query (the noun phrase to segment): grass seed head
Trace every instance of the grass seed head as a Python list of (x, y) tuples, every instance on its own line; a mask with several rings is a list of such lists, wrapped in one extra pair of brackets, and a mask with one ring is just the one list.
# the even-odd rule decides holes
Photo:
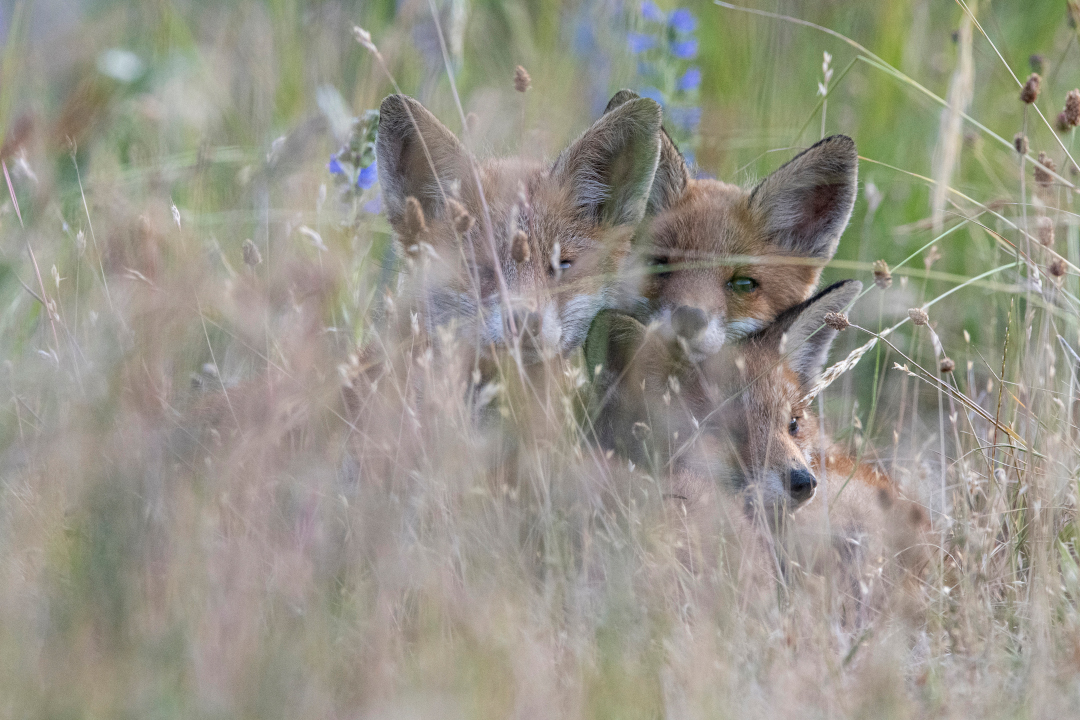
[(242, 254), (243, 262), (248, 266), (253, 268), (262, 262), (261, 254), (256, 246), (251, 239), (246, 239), (242, 245)]
[(916, 326), (924, 326), (928, 324), (928, 314), (922, 308), (909, 308), (908, 313), (909, 317)]
[(524, 263), (529, 261), (531, 257), (531, 251), (527, 235), (523, 230), (518, 230), (513, 237), (511, 249), (511, 255), (515, 262), (520, 263)]
[(1080, 126), (1080, 89), (1074, 89), (1067, 92), (1064, 113), (1065, 117), (1070, 127), (1075, 127)]
[(1054, 227), (1053, 223), (1049, 217), (1044, 216), (1037, 218), (1037, 236), (1041, 244), (1047, 247), (1051, 247), (1054, 243), (1055, 235)]
[(514, 86), (516, 91), (520, 93), (524, 93), (531, 88), (531, 78), (526, 69), (523, 66), (519, 65), (515, 67), (514, 78)]
[(474, 218), (462, 204), (453, 198), (448, 198), (448, 205), (456, 232), (460, 235), (465, 235), (471, 230), (475, 223)]
[(873, 263), (873, 273), (875, 285), (882, 290), (888, 289), (892, 283), (892, 276), (889, 268), (885, 260), (879, 259)]
[(1029, 152), (1029, 145), (1027, 137), (1021, 133), (1017, 133), (1014, 137), (1013, 142), (1014, 147), (1018, 154), (1025, 155)]
[(950, 373), (954, 371), (955, 367), (955, 362), (951, 359), (947, 357), (944, 357), (940, 360), (939, 367), (941, 373)]
[(1058, 131), (1062, 133), (1067, 132), (1070, 128), (1065, 110), (1062, 110), (1058, 115), (1055, 122), (1055, 126)]
[(824, 317), (824, 323), (829, 327), (839, 332), (850, 326), (850, 322), (844, 313), (829, 312)]
[(1053, 160), (1044, 152), (1040, 152), (1038, 156), (1038, 161), (1035, 167), (1034, 174), (1035, 182), (1044, 188), (1048, 188), (1053, 182), (1053, 176), (1047, 171), (1056, 172), (1056, 166)]
[(1051, 276), (1056, 279), (1060, 279), (1066, 274), (1067, 268), (1065, 262), (1062, 258), (1055, 258), (1048, 267), (1048, 271)]
[(1045, 57), (1040, 54), (1032, 54), (1029, 58), (1029, 64), (1030, 68), (1033, 73), (1042, 73), (1044, 70)]
[(1020, 99), (1027, 104), (1033, 104), (1037, 99), (1040, 91), (1041, 81), (1041, 76), (1037, 73), (1032, 73), (1028, 78), (1023, 87), (1020, 94)]

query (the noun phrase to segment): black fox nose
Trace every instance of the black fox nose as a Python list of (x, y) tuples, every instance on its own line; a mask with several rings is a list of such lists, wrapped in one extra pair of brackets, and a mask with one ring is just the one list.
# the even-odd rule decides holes
[(689, 340), (694, 338), (708, 323), (708, 319), (705, 313), (699, 308), (686, 306), (680, 306), (673, 311), (671, 317), (672, 328), (677, 336)]
[(812, 473), (805, 469), (799, 468), (789, 470), (788, 477), (788, 491), (794, 501), (800, 503), (810, 499), (813, 496), (817, 483), (816, 479)]

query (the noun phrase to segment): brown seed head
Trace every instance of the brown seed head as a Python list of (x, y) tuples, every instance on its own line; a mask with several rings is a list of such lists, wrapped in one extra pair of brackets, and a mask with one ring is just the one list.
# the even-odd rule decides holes
[(955, 367), (955, 362), (951, 359), (947, 357), (943, 357), (939, 364), (939, 368), (941, 373), (950, 373), (954, 371)]
[(841, 313), (829, 312), (824, 317), (824, 324), (837, 331), (841, 331), (850, 326), (850, 322), (845, 314)]
[(1017, 133), (1014, 137), (1013, 142), (1015, 150), (1021, 155), (1026, 155), (1029, 150), (1029, 145), (1027, 137), (1021, 133)]
[(891, 273), (887, 264), (882, 258), (873, 263), (873, 269), (874, 281), (878, 288), (884, 290), (890, 287), (892, 283), (892, 278)]
[(254, 267), (262, 262), (261, 254), (256, 246), (251, 239), (246, 239), (242, 245), (242, 254), (243, 262), (250, 267)]
[(465, 207), (454, 198), (448, 198), (448, 206), (453, 222), (454, 228), (459, 235), (465, 235), (471, 230), (474, 224), (474, 219)]
[(1067, 132), (1070, 128), (1065, 110), (1062, 110), (1058, 115), (1055, 122), (1055, 126), (1058, 131), (1062, 133)]
[(1080, 89), (1073, 89), (1067, 93), (1064, 112), (1067, 120), (1070, 127), (1075, 127), (1080, 126)]
[(519, 229), (514, 235), (511, 248), (511, 255), (515, 262), (520, 263), (524, 263), (529, 261), (531, 257), (531, 251), (527, 234), (523, 231)]
[(1032, 72), (1037, 73), (1043, 73), (1045, 60), (1041, 54), (1032, 54), (1029, 58), (1029, 65)]
[(908, 312), (909, 317), (916, 326), (923, 326), (927, 325), (929, 319), (927, 313), (923, 310), (919, 308), (910, 308)]
[(1037, 219), (1037, 235), (1040, 243), (1047, 247), (1051, 247), (1054, 243), (1055, 236), (1054, 225), (1049, 217), (1043, 216)]
[(1048, 267), (1048, 271), (1051, 276), (1056, 279), (1060, 279), (1066, 274), (1067, 268), (1065, 261), (1061, 258), (1055, 258)]
[(1053, 160), (1044, 152), (1040, 152), (1038, 156), (1038, 161), (1035, 166), (1034, 175), (1035, 182), (1044, 188), (1048, 188), (1053, 182), (1053, 176), (1047, 171), (1056, 172), (1056, 166)]
[(524, 93), (531, 88), (531, 78), (529, 74), (523, 66), (519, 65), (515, 67), (514, 80), (514, 87), (517, 92)]
[(1035, 103), (1039, 93), (1041, 84), (1041, 78), (1038, 73), (1032, 73), (1029, 77), (1024, 85), (1020, 94), (1020, 99), (1027, 104)]
[(404, 227), (402, 233), (402, 239), (406, 248), (410, 250), (416, 248), (427, 230), (423, 209), (418, 200), (413, 195), (406, 198), (405, 208)]

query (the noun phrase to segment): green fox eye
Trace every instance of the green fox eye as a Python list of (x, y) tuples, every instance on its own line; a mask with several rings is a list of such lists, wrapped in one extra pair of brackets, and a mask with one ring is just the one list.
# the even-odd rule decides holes
[(757, 289), (758, 284), (754, 279), (747, 277), (736, 277), (729, 281), (728, 286), (732, 291), (741, 294), (748, 294)]
[(789, 434), (793, 436), (797, 435), (799, 429), (798, 418), (792, 418), (789, 423), (788, 428)]

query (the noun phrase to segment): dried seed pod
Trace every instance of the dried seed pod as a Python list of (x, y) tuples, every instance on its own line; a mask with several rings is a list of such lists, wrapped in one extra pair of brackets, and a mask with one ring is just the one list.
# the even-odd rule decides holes
[(923, 309), (917, 308), (910, 308), (908, 312), (909, 317), (916, 326), (924, 326), (928, 324), (928, 315)]
[(939, 369), (941, 373), (950, 373), (954, 371), (955, 367), (955, 362), (951, 359), (947, 357), (943, 357), (940, 361), (939, 365)]
[(402, 232), (402, 241), (406, 248), (410, 250), (416, 248), (427, 230), (423, 209), (418, 200), (412, 196), (408, 196), (405, 203), (404, 224)]
[(887, 264), (882, 258), (873, 263), (873, 269), (874, 281), (879, 289), (884, 290), (890, 287), (892, 283), (892, 278), (890, 270)]
[(1065, 261), (1061, 258), (1055, 258), (1048, 267), (1048, 271), (1051, 276), (1056, 279), (1062, 278), (1067, 273), (1067, 267)]
[(242, 254), (243, 262), (248, 266), (253, 268), (262, 262), (261, 253), (251, 239), (246, 239), (242, 245)]
[(1029, 152), (1029, 145), (1027, 137), (1021, 133), (1017, 133), (1014, 137), (1013, 143), (1014, 147), (1018, 154), (1025, 155)]
[(1047, 170), (1052, 172), (1056, 172), (1056, 166), (1053, 160), (1044, 152), (1040, 152), (1038, 156), (1038, 160), (1035, 166), (1034, 175), (1035, 182), (1043, 188), (1047, 188), (1052, 185), (1054, 178)]
[(511, 249), (511, 255), (515, 262), (520, 263), (524, 263), (529, 261), (531, 257), (531, 251), (527, 235), (523, 230), (518, 230), (513, 237)]
[(841, 331), (850, 326), (850, 322), (845, 314), (841, 313), (829, 312), (824, 317), (824, 324), (837, 331)]
[(516, 91), (520, 93), (524, 93), (531, 88), (531, 78), (529, 74), (523, 66), (519, 65), (515, 67), (514, 80), (514, 86)]
[(465, 235), (471, 230), (475, 222), (474, 218), (462, 204), (453, 198), (448, 198), (448, 205), (455, 230), (460, 235)]
[(1037, 226), (1037, 236), (1040, 243), (1047, 247), (1053, 246), (1055, 237), (1054, 225), (1050, 218), (1043, 216), (1038, 218), (1036, 222)]
[(1067, 93), (1064, 111), (1065, 119), (1070, 127), (1075, 127), (1080, 126), (1080, 89), (1073, 89)]
[(1038, 73), (1032, 73), (1025, 83), (1020, 94), (1020, 98), (1025, 104), (1030, 104), (1036, 101), (1040, 91), (1041, 82), (1041, 78)]
[(1065, 110), (1062, 110), (1057, 116), (1055, 123), (1055, 126), (1058, 131), (1062, 133), (1067, 132), (1070, 128)]

